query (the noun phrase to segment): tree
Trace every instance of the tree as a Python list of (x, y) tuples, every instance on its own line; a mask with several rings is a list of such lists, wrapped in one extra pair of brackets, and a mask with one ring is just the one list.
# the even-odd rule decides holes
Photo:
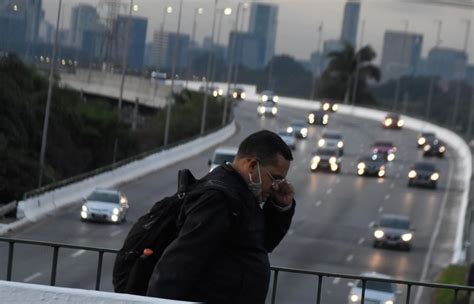
[[(342, 50), (329, 53), (328, 56), (330, 59), (329, 65), (323, 73), (320, 91), (322, 96), (347, 102), (351, 101), (354, 91), (352, 90), (356, 89), (356, 94), (354, 102), (357, 104), (374, 104), (375, 100), (368, 89), (367, 82), (370, 79), (379, 82), (381, 74), (379, 69), (370, 62), (375, 59), (376, 55), (375, 51), (368, 45), (355, 52), (353, 47), (346, 43)], [(357, 85), (354, 84), (357, 78)], [(358, 76), (357, 73), (357, 66), (358, 68)]]

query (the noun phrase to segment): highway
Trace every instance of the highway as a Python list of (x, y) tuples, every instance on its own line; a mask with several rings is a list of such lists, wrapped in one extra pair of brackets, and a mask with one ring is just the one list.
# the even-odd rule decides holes
[[(270, 256), (272, 265), (318, 271), (358, 274), (364, 271), (375, 271), (391, 275), (400, 279), (432, 281), (442, 265), (449, 263), (451, 259), (461, 194), (456, 174), (456, 161), (449, 149), (445, 159), (434, 159), (442, 173), (437, 190), (414, 188), (407, 188), (407, 175), (410, 165), (423, 158), (416, 146), (416, 132), (406, 129), (399, 131), (382, 129), (380, 122), (365, 120), (336, 113), (331, 116), (328, 129), (341, 130), (345, 138), (345, 153), (340, 174), (320, 173), (310, 173), (309, 162), (323, 127), (310, 127), (309, 139), (299, 141), (288, 178), (295, 185), (297, 206), (291, 229), (278, 248)], [(207, 161), (212, 155), (215, 146), (200, 155), (118, 187), (127, 194), (131, 206), (127, 217), (128, 221), (122, 225), (114, 225), (81, 222), (79, 218), (80, 204), (63, 209), (43, 221), (9, 235), (9, 237), (118, 249), (131, 226), (157, 200), (176, 191), (177, 170), (188, 167), (199, 178), (208, 171)], [(395, 213), (409, 215), (416, 230), (412, 252), (372, 248), (372, 230), (370, 226), (383, 213)], [(57, 286), (94, 289), (97, 254), (82, 251), (60, 250), (57, 281)], [(280, 107), (277, 118), (259, 119), (256, 114), (256, 104), (243, 102), (236, 107), (237, 134), (224, 145), (236, 145), (251, 132), (261, 129), (277, 130), (286, 126), (292, 119), (305, 119), (307, 113), (303, 110)], [(52, 250), (33, 246), (16, 245), (12, 280), (40, 284), (49, 284), (52, 255)], [(387, 176), (383, 179), (356, 176), (357, 158), (367, 151), (376, 139), (390, 139), (398, 146), (397, 160), (387, 165)], [(318, 278), (305, 275), (281, 274), (278, 286), (277, 303), (315, 303)], [(346, 280), (324, 279), (322, 303), (346, 303), (349, 289)], [(112, 290), (111, 273), (114, 256), (106, 254), (102, 273), (101, 290)], [(6, 277), (7, 244), (0, 243), (0, 278)]]

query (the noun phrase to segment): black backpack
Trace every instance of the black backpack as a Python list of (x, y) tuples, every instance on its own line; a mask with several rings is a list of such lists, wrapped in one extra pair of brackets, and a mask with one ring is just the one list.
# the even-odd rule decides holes
[(190, 192), (197, 193), (204, 192), (211, 189), (216, 189), (225, 193), (232, 203), (238, 201), (236, 195), (221, 182), (217, 180), (196, 180), (190, 171), (186, 169), (178, 172), (178, 192), (172, 196), (164, 198), (153, 205), (149, 212), (139, 218), (137, 222), (133, 225), (116, 257), (113, 270), (113, 283), (115, 292), (142, 295), (146, 295), (149, 280), (156, 264), (159, 260), (165, 250), (177, 236), (181, 227), (178, 225), (178, 218), (182, 208), (185, 199)]

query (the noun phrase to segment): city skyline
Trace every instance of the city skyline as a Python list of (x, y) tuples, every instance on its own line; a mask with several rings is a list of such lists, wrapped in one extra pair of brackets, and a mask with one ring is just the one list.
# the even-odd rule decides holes
[[(463, 48), (466, 25), (466, 20), (472, 16), (474, 10), (462, 9), (454, 7), (429, 5), (388, 0), (384, 1), (362, 0), (359, 21), (365, 21), (364, 45), (369, 44), (373, 46), (377, 53), (376, 63), (380, 63), (384, 31), (389, 30), (403, 30), (405, 20), (410, 21), (409, 32), (421, 34), (425, 37), (421, 57), (426, 58), (431, 48), (435, 47), (436, 33), (436, 20), (442, 20), (443, 26), (441, 37), (441, 46), (459, 49)], [(308, 60), (311, 53), (317, 49), (317, 27), (323, 22), (322, 40), (333, 39), (338, 39), (341, 33), (345, 0), (328, 1), (324, 0), (309, 1), (305, 0), (288, 1), (282, 0), (262, 1), (262, 3), (277, 4), (279, 8), (275, 54), (289, 54), (297, 59)], [(135, 14), (149, 18), (149, 29), (147, 35), (147, 43), (152, 40), (153, 30), (158, 29), (160, 21), (158, 16), (166, 5), (172, 5), (176, 8), (172, 15), (168, 17), (165, 27), (165, 31), (175, 31), (177, 22), (177, 7), (178, 1), (162, 1), (158, 2), (147, 0), (135, 0), (141, 9)], [(183, 6), (182, 32), (191, 33), (193, 9), (201, 6), (204, 10), (204, 14), (198, 20), (196, 37), (198, 42), (202, 42), (203, 38), (210, 35), (212, 17), (205, 14), (212, 12), (214, 0), (187, 1)], [(95, 4), (103, 14), (105, 8), (98, 6), (99, 0), (64, 0), (65, 7), (63, 11), (65, 18), (69, 18), (71, 7), (82, 3)], [(47, 19), (51, 22), (57, 12), (57, 5), (53, 5), (52, 0), (45, 0), (43, 4)], [(222, 25), (222, 36), (227, 38), (234, 22), (234, 15), (223, 19)], [(469, 38), (468, 55), (469, 63), (474, 64), (474, 32), (472, 25)], [(219, 7), (229, 6), (235, 9), (238, 1), (227, 1), (221, 0)], [(245, 27), (247, 31), (250, 15), (248, 11), (243, 13)], [(68, 22), (64, 22), (62, 27), (67, 27)]]

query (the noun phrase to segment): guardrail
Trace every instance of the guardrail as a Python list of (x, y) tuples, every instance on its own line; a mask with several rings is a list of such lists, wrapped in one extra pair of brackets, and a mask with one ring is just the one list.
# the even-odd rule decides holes
[[(321, 304), (322, 286), (324, 278), (339, 278), (353, 280), (358, 280), (362, 282), (362, 291), (359, 303), (364, 303), (367, 282), (381, 282), (392, 283), (406, 286), (407, 290), (405, 304), (411, 303), (410, 297), (413, 287), (427, 287), (437, 289), (443, 289), (452, 290), (454, 298), (453, 303), (457, 303), (460, 291), (467, 292), (467, 297), (470, 298), (471, 294), (474, 290), (474, 287), (460, 285), (431, 283), (403, 280), (379, 278), (365, 276), (351, 275), (336, 273), (312, 271), (290, 268), (272, 266), (271, 269), (273, 273), (273, 280), (271, 294), (271, 303), (274, 304), (276, 300), (276, 293), (278, 286), (279, 273), (290, 273), (315, 276), (317, 280), (317, 288), (316, 303)], [(94, 247), (73, 245), (20, 239), (6, 238), (0, 237), (0, 242), (8, 243), (7, 275), (6, 280), (11, 282), (13, 269), (13, 261), (15, 244), (25, 244), (49, 247), (53, 249), (51, 271), (50, 286), (55, 286), (56, 282), (57, 270), (59, 251), (61, 248), (74, 249), (97, 252), (98, 258), (95, 289), (100, 291), (100, 283), (102, 272), (103, 254), (108, 253), (117, 254), (119, 250)]]
[(1, 206), (0, 209), (0, 219), (2, 219), (7, 214), (15, 210), (17, 205), (17, 201), (13, 201), (11, 202)]

